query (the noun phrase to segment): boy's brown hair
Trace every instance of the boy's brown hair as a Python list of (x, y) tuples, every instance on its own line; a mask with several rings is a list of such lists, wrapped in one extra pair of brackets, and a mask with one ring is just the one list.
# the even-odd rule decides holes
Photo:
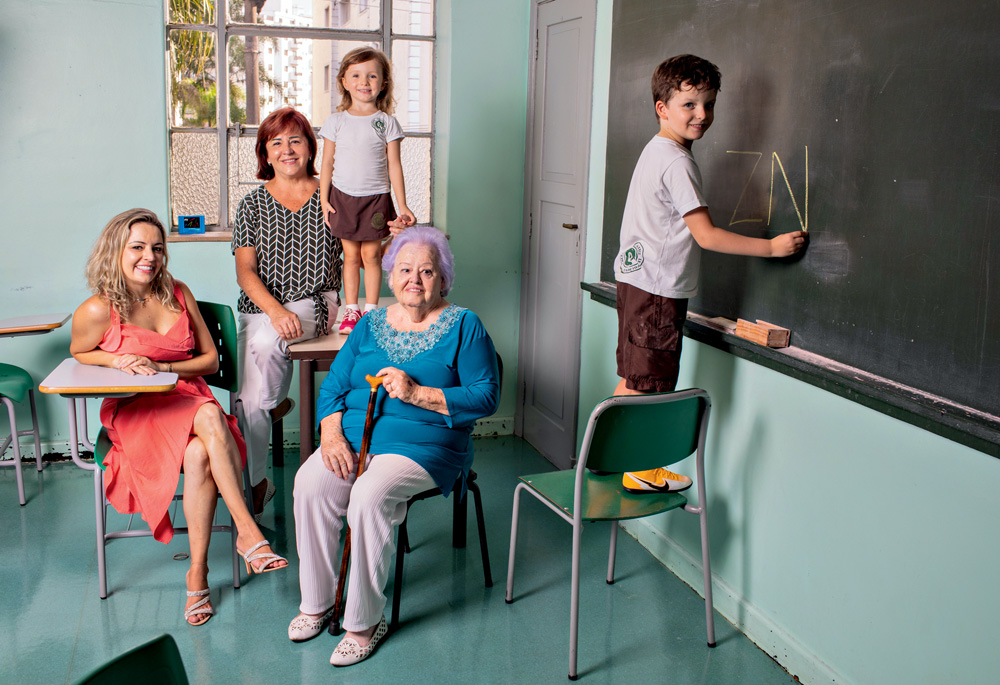
[(718, 68), (712, 63), (702, 58), (692, 55), (686, 54), (672, 57), (661, 63), (654, 71), (651, 82), (653, 103), (660, 101), (667, 103), (674, 92), (680, 90), (683, 84), (689, 84), (698, 90), (712, 90), (719, 91), (721, 87), (721, 76)]

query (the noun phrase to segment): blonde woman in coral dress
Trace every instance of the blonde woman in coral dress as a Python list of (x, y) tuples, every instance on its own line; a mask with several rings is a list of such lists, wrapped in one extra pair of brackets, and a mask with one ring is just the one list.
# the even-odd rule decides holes
[(87, 266), (88, 283), (95, 294), (81, 305), (73, 316), (71, 353), (81, 363), (117, 368), (128, 374), (151, 375), (158, 372), (175, 372), (179, 377), (176, 389), (167, 393), (104, 400), (100, 416), (113, 445), (105, 460), (105, 490), (109, 501), (119, 513), (141, 513), (157, 540), (166, 543), (174, 536), (168, 510), (182, 470), (184, 474), (184, 511), (188, 526), (191, 564), (186, 576), (187, 600), (184, 615), (190, 625), (202, 625), (214, 614), (207, 579), (207, 555), (212, 523), (219, 493), (228, 507), (238, 532), (237, 545), (250, 573), (264, 573), (288, 566), (286, 559), (274, 554), (246, 506), (241, 485), (241, 473), (247, 451), (234, 417), (225, 414), (201, 376), (215, 372), (218, 365), (218, 354), (191, 291), (168, 273), (165, 230), (153, 211), (134, 208), (113, 218), (101, 233)]

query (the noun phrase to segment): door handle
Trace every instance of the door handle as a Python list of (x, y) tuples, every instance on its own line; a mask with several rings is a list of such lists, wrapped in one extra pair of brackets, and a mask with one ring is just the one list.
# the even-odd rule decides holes
[(569, 230), (573, 230), (578, 229), (578, 224), (564, 223), (562, 223), (562, 227)]

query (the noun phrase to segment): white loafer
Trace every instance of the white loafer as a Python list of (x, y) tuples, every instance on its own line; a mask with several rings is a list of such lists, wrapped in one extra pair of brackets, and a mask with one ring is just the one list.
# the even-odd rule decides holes
[(379, 642), (385, 635), (387, 631), (385, 616), (383, 614), (369, 643), (363, 648), (352, 638), (344, 637), (331, 655), (330, 663), (335, 666), (340, 667), (352, 665), (362, 661), (372, 654)]
[(320, 634), (323, 628), (330, 619), (334, 612), (334, 608), (332, 607), (319, 618), (313, 618), (301, 613), (292, 620), (288, 628), (288, 636), (291, 641), (296, 642), (302, 642), (313, 638)]

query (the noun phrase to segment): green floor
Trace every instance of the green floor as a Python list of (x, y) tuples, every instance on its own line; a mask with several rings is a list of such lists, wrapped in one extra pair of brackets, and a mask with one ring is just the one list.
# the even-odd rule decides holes
[[(109, 598), (98, 599), (92, 477), (69, 462), (51, 464), (40, 474), (25, 462), (27, 506), (18, 507), (13, 468), (0, 469), (0, 683), (70, 683), (116, 654), (167, 631), (177, 640), (191, 683), (314, 683), (331, 681), (373, 683), (566, 683), (568, 652), (570, 527), (530, 498), (523, 500), (515, 602), (504, 604), (512, 495), (516, 475), (548, 470), (548, 464), (520, 438), (504, 437), (477, 439), (476, 467), (484, 493), (494, 587), (485, 590), (472, 509), (467, 549), (451, 548), (451, 502), (439, 498), (415, 504), (410, 516), (412, 555), (407, 558), (400, 629), (389, 636), (370, 660), (346, 669), (335, 669), (327, 663), (337, 639), (326, 634), (300, 645), (287, 640), (287, 625), (297, 612), (298, 594), (291, 493), (295, 464), (273, 472), (279, 491), (262, 525), (279, 552), (289, 556), (290, 570), (243, 578), (242, 589), (233, 589), (227, 535), (216, 535), (210, 553), (212, 596), (217, 613), (205, 627), (188, 627), (183, 620), (185, 561), (174, 561), (172, 555), (186, 551), (186, 537), (179, 536), (167, 547), (149, 538), (113, 541), (108, 548)], [(717, 647), (711, 650), (705, 644), (703, 601), (627, 535), (620, 535), (615, 585), (606, 585), (607, 527), (594, 525), (583, 537), (579, 668), (581, 681), (599, 683), (791, 683), (793, 678), (716, 613)], [(387, 590), (391, 607), (392, 581)]]

